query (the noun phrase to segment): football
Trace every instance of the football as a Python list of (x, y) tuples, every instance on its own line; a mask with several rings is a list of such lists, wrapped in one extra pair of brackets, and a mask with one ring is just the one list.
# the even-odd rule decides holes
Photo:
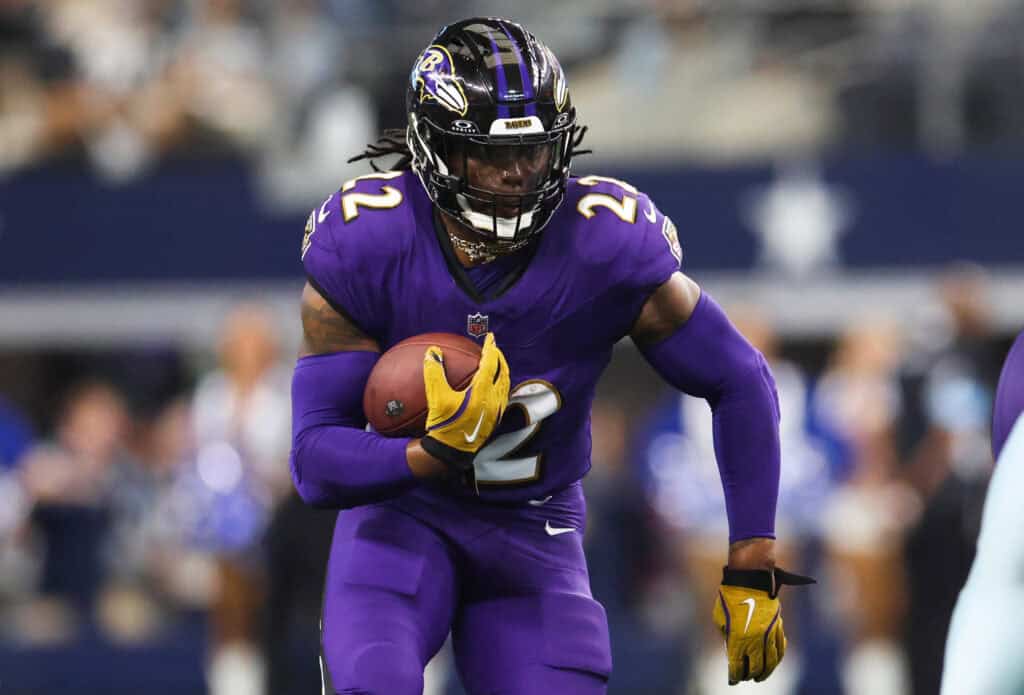
[(423, 359), (428, 346), (437, 345), (443, 354), (445, 372), (450, 385), (457, 390), (467, 387), (477, 369), (482, 347), (470, 338), (450, 333), (426, 333), (408, 338), (394, 345), (381, 356), (371, 372), (364, 391), (363, 408), (368, 421), (375, 431), (383, 435), (396, 437), (407, 436), (417, 437), (424, 435), (427, 412), (427, 404), (423, 376)]

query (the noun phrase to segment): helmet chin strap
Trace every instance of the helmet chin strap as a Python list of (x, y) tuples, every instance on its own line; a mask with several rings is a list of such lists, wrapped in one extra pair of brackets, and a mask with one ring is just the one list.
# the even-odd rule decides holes
[[(531, 240), (530, 236), (511, 243), (501, 243), (486, 239), (465, 239), (448, 229), (448, 236), (453, 246), (465, 253), (471, 262), (475, 263), (482, 262), (486, 263), (492, 261), (500, 255), (515, 252), (527, 246)], [(493, 217), (470, 210), (464, 198), (460, 193), (457, 197), (462, 213), (463, 222), (470, 223), (475, 228), (487, 231), (492, 231)], [(512, 229), (507, 238), (514, 236), (516, 224), (515, 218), (498, 218), (499, 227), (506, 225), (506, 229)], [(523, 214), (524, 225), (528, 225), (533, 217), (533, 211)]]

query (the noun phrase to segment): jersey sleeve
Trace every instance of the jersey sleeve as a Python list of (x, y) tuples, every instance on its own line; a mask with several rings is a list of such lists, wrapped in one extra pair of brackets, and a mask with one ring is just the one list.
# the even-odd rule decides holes
[(625, 255), (624, 262), (629, 266), (623, 280), (626, 289), (647, 295), (666, 281), (681, 267), (682, 250), (677, 231), (672, 220), (659, 211), (647, 195), (639, 192), (638, 197), (638, 210), (635, 225), (636, 240), (628, 246), (629, 253)]
[(656, 206), (650, 198), (627, 182), (603, 176), (590, 175), (571, 180), (567, 192), (567, 208), (562, 214), (572, 222), (575, 261), (580, 264), (580, 282), (594, 295), (602, 295), (602, 323), (606, 324), (613, 335), (620, 338), (628, 333), (648, 298), (680, 268), (682, 253), (675, 226)]
[(622, 335), (628, 333), (649, 297), (676, 272), (680, 269), (682, 253), (675, 226), (670, 219), (659, 211), (651, 200), (643, 193), (637, 193), (637, 209), (635, 221), (620, 233), (627, 236), (620, 255), (616, 262), (616, 292), (624, 320), (621, 330)]
[(377, 218), (387, 214), (383, 211), (373, 218), (364, 216), (346, 221), (341, 207), (340, 192), (336, 192), (311, 212), (307, 221), (301, 250), (303, 267), (308, 281), (335, 309), (346, 316), (371, 337), (379, 337), (388, 319), (388, 304), (381, 288), (385, 286), (383, 279), (389, 268), (391, 247), (378, 242), (380, 224), (388, 222)]

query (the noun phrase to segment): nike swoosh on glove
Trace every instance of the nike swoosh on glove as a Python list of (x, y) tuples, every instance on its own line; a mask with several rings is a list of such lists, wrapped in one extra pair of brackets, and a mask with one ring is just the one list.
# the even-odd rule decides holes
[(784, 632), (778, 593), (782, 585), (803, 585), (817, 583), (813, 578), (787, 572), (778, 568), (767, 570), (739, 570), (723, 567), (723, 578), (713, 611), (713, 619), (725, 638), (728, 658), (728, 678), (730, 686), (745, 680), (763, 681), (768, 678), (781, 661), (786, 651), (787, 642)]
[(510, 385), (510, 373), (505, 357), (497, 346), (492, 333), (488, 333), (485, 338), (477, 371), (466, 389), (458, 391), (451, 387), (445, 375), (442, 350), (436, 346), (431, 346), (425, 351), (423, 372), (428, 408), (426, 425), (427, 433), (420, 443), (428, 453), (447, 464), (452, 475), (475, 487), (475, 482), (472, 478), (472, 462), (475, 455), (491, 435), (508, 405)]

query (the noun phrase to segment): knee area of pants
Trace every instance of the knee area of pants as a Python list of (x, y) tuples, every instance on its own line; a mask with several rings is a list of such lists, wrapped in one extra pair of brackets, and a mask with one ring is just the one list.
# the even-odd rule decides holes
[(354, 653), (349, 661), (349, 666), (334, 685), (340, 695), (421, 695), (423, 687), (423, 667), (417, 655), (411, 650), (391, 642), (380, 642), (364, 646)]

